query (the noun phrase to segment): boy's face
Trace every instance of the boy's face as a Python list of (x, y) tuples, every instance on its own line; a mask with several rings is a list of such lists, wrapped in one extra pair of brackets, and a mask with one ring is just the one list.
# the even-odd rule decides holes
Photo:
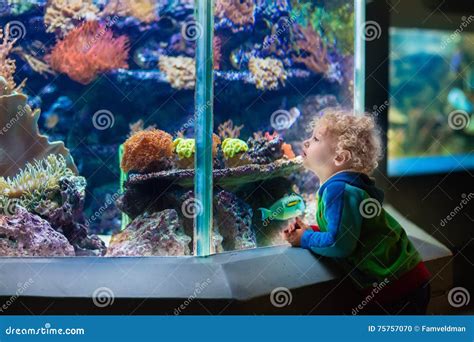
[(303, 151), (302, 155), (303, 159), (303, 165), (308, 169), (314, 172), (320, 178), (332, 173), (336, 167), (336, 139), (333, 137), (321, 127), (316, 125), (309, 139), (305, 140), (303, 143)]

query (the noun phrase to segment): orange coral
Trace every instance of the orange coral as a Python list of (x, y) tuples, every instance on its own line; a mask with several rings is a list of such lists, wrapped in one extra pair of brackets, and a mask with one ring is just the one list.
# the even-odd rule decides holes
[(255, 20), (255, 4), (254, 0), (217, 0), (215, 6), (215, 13), (218, 18), (227, 18), (236, 25), (242, 26), (245, 25), (254, 24)]
[(285, 143), (283, 143), (281, 147), (281, 149), (284, 155), (285, 156), (289, 159), (291, 159), (295, 158), (295, 154), (293, 151), (291, 144)]
[(72, 31), (62, 40), (58, 42), (47, 59), (54, 70), (67, 74), (72, 79), (82, 84), (87, 84), (94, 80), (98, 74), (118, 68), (128, 68), (127, 62), (129, 47), (129, 41), (125, 35), (114, 38), (110, 28), (95, 21), (88, 21)]
[(121, 163), (121, 167), (124, 172), (134, 171), (143, 172), (147, 171), (152, 166), (163, 161), (164, 159), (172, 156), (173, 152), (173, 141), (171, 135), (161, 130), (155, 129), (150, 129), (137, 132), (127, 139), (123, 146), (124, 146), (124, 151)]
[(213, 145), (212, 149), (213, 157), (216, 157), (218, 151), (218, 147), (221, 143), (221, 139), (217, 135), (213, 133), (212, 139), (213, 141)]

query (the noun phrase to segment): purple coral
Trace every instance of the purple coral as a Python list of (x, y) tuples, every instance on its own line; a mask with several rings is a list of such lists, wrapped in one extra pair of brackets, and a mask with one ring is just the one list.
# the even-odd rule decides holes
[(150, 214), (144, 213), (133, 220), (124, 231), (112, 237), (106, 256), (175, 256), (190, 255), (190, 250), (189, 245), (191, 238), (185, 234), (176, 211), (172, 209), (167, 209), (162, 211)]
[(18, 207), (17, 213), (13, 216), (0, 216), (0, 256), (42, 256), (46, 257), (59, 256), (73, 256), (75, 255), (73, 246), (69, 243), (65, 236), (54, 230), (48, 222), (38, 216), (30, 213), (22, 207)]

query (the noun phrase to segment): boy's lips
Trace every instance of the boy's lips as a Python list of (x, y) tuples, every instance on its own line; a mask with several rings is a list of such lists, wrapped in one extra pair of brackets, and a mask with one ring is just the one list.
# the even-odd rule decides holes
[(302, 155), (303, 156), (301, 157), (306, 158), (306, 154), (303, 150)]

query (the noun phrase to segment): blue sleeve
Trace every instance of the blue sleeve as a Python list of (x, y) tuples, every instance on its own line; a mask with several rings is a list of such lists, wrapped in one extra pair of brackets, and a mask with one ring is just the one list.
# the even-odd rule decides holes
[(359, 211), (360, 204), (364, 197), (364, 191), (341, 182), (336, 182), (327, 186), (322, 197), (324, 212), (324, 217), (327, 223), (327, 232), (315, 232), (308, 230), (303, 234), (301, 242), (301, 247), (312, 250), (313, 252), (324, 256), (333, 257), (347, 257), (354, 251), (357, 245), (360, 234), (360, 230), (362, 222), (362, 216)]

